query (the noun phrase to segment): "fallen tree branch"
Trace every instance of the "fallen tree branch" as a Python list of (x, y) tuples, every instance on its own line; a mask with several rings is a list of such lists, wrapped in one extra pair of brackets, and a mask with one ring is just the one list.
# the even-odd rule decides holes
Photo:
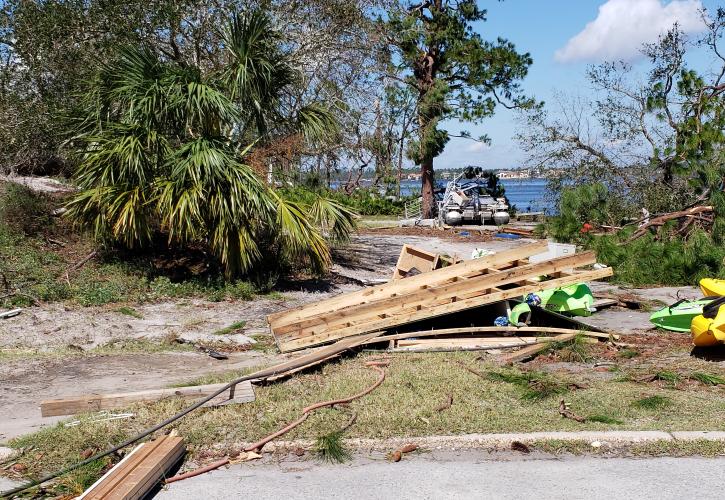
[(699, 214), (713, 212), (713, 206), (697, 206), (688, 209), (661, 215), (650, 219), (651, 220), (641, 226), (627, 239), (625, 243), (628, 243), (646, 234), (651, 227), (660, 227), (670, 221), (686, 217), (689, 218)]

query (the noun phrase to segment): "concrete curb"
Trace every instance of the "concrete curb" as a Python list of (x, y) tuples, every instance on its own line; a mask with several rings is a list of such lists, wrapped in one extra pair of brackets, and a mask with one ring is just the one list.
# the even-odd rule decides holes
[[(607, 443), (614, 446), (624, 446), (657, 441), (695, 441), (699, 440), (718, 441), (725, 441), (725, 431), (582, 431), (580, 432), (546, 432), (456, 435), (446, 436), (430, 436), (384, 439), (346, 439), (345, 443), (352, 448), (372, 450), (392, 450), (409, 443), (414, 443), (421, 447), (443, 449), (479, 449), (502, 450), (510, 449), (512, 442), (532, 443), (538, 441), (547, 441), (552, 440), (568, 442), (585, 441), (591, 443)], [(299, 447), (308, 448), (314, 445), (313, 440), (298, 440), (296, 441), (276, 441), (265, 446), (264, 452), (288, 451)]]

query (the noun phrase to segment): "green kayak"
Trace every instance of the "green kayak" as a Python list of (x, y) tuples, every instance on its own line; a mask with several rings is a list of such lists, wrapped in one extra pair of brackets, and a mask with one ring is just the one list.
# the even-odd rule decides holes
[[(563, 287), (545, 290), (534, 294), (527, 295), (524, 299), (527, 303), (534, 305), (539, 305), (544, 308), (551, 311), (576, 316), (589, 316), (594, 311), (593, 307), (594, 299), (590, 289), (585, 283), (580, 283)], [(540, 303), (536, 300), (537, 297), (540, 301)]]
[(669, 306), (663, 308), (653, 313), (650, 317), (650, 321), (657, 327), (672, 331), (681, 332), (690, 332), (691, 323), (693, 318), (703, 313), (703, 307), (718, 297), (711, 297), (706, 299), (694, 300), (681, 300)]

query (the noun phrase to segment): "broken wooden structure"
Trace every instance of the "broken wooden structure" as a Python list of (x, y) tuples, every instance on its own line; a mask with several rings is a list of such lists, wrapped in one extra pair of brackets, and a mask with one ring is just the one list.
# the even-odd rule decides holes
[(435, 270), (456, 263), (456, 260), (441, 254), (430, 252), (404, 243), (393, 274), (393, 280), (396, 280), (415, 275)]
[[(269, 315), (268, 320), (280, 352), (288, 352), (324, 344), (348, 337), (377, 331), (382, 335), (385, 330), (422, 320), (448, 315), (515, 298), (547, 288), (553, 288), (612, 276), (612, 268), (575, 270), (595, 263), (594, 252), (568, 255), (532, 264), (527, 261), (529, 257), (547, 251), (547, 242), (537, 243), (463, 262), (402, 279), (344, 294), (312, 304)], [(548, 277), (547, 281), (539, 281), (542, 276)]]

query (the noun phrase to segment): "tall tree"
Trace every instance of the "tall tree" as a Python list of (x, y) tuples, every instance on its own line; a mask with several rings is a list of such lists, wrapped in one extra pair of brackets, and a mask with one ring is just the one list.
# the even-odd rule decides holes
[[(525, 77), (532, 62), (531, 55), (518, 53), (512, 43), (500, 37), (494, 42), (486, 41), (473, 29), (473, 23), (486, 20), (486, 10), (479, 9), (476, 0), (429, 0), (389, 13), (388, 27), (395, 38), (390, 42), (397, 48), (406, 83), (414, 88), (418, 95), (417, 112), (418, 139), (412, 142), (408, 155), (421, 169), (422, 181), (423, 217), (432, 217), (434, 212), (434, 158), (441, 154), (449, 138), (449, 133), (439, 128), (440, 121), (452, 119), (475, 124), (494, 114), (498, 104), (508, 108), (535, 106), (535, 102), (521, 93), (520, 81)], [(484, 135), (478, 140), (489, 141)]]
[[(725, 31), (725, 8), (702, 14), (706, 31), (697, 40), (688, 40), (676, 24), (656, 42), (642, 47), (642, 53), (650, 63), (645, 78), (629, 64), (608, 62), (589, 68), (586, 75), (597, 93), (595, 99), (561, 99), (559, 109), (538, 110), (527, 114), (524, 126), (518, 136), (522, 147), (528, 154), (528, 166), (558, 169), (551, 188), (555, 197), (565, 191), (565, 187), (582, 186), (586, 189), (597, 183), (598, 198), (611, 200), (599, 221), (590, 213), (580, 220), (618, 225), (623, 218), (640, 216), (642, 207), (652, 214), (671, 213), (682, 222), (675, 237), (686, 236), (698, 227), (708, 231), (718, 245), (725, 241), (725, 193), (723, 186), (725, 175), (725, 52), (721, 44)], [(707, 54), (708, 66), (698, 72), (688, 66), (688, 61), (696, 60), (688, 52), (694, 45)], [(709, 207), (705, 213), (697, 217), (678, 216), (682, 211), (697, 205)]]

